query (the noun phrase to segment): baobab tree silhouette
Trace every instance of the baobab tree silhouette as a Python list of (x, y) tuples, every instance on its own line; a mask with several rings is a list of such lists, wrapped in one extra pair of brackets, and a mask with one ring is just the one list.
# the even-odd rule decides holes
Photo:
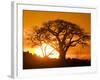
[(43, 25), (37, 29), (33, 31), (33, 34), (31, 35), (31, 39), (33, 46), (37, 45), (41, 46), (42, 51), (43, 51), (42, 46), (43, 43), (49, 44), (51, 46), (60, 53), (60, 58), (63, 62), (64, 61), (66, 60), (65, 56), (67, 52), (70, 47), (74, 47), (79, 44), (83, 45), (84, 46), (88, 44), (87, 41), (90, 40), (90, 34), (87, 33), (76, 24), (66, 21), (65, 21), (61, 19), (55, 19), (57, 20), (52, 20), (45, 23), (43, 23)]

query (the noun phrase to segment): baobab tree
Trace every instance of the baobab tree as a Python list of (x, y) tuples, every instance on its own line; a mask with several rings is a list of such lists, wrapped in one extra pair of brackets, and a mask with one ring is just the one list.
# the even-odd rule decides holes
[(40, 45), (40, 46), (44, 43), (49, 44), (51, 46), (60, 53), (60, 59), (64, 61), (65, 61), (66, 57), (65, 59), (65, 56), (67, 52), (70, 47), (74, 47), (79, 44), (84, 45), (84, 46), (88, 44), (87, 41), (90, 40), (90, 34), (87, 33), (76, 24), (66, 21), (65, 21), (61, 19), (56, 19), (58, 20), (52, 20), (45, 23), (42, 23), (44, 24), (40, 27), (39, 28), (39, 29), (34, 30), (31, 38), (33, 44), (36, 45)]

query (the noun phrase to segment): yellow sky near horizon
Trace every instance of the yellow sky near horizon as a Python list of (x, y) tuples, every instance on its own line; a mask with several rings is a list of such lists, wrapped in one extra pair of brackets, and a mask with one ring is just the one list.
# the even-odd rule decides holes
[[(71, 22), (76, 24), (80, 26), (80, 28), (84, 29), (85, 32), (90, 33), (91, 33), (91, 14), (89, 13), (83, 13), (67, 12), (58, 12), (42, 11), (37, 11), (27, 10), (23, 10), (23, 21), (24, 35), (24, 39), (23, 37), (24, 41), (24, 47), (23, 45), (24, 50), (31, 49), (31, 43), (27, 38), (29, 37), (28, 33), (29, 34), (32, 32), (33, 28), (37, 28), (34, 26), (41, 26), (44, 22), (48, 22), (50, 20), (63, 19), (63, 20)], [(68, 50), (68, 54), (67, 57), (72, 57), (72, 56), (76, 58), (80, 57), (78, 58), (82, 59), (80, 58), (84, 59), (82, 58), (90, 59), (91, 55), (90, 54), (90, 46), (83, 48), (80, 46), (76, 46), (75, 48), (71, 48)]]

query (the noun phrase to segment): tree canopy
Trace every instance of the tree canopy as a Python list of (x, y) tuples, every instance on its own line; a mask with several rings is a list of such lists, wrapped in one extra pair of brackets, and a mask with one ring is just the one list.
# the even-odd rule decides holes
[(32, 36), (31, 34), (31, 39), (33, 46), (39, 45), (40, 46), (44, 43), (49, 44), (51, 46), (60, 53), (62, 59), (63, 58), (64, 58), (66, 53), (69, 48), (70, 47), (74, 47), (79, 44), (83, 45), (83, 46), (87, 45), (87, 41), (90, 40), (90, 34), (87, 33), (76, 24), (60, 19), (56, 19), (58, 20), (53, 20), (43, 23), (43, 25), (35, 30), (34, 29)]

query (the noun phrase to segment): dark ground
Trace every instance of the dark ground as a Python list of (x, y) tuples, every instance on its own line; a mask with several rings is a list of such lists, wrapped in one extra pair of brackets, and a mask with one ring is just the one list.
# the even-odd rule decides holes
[(62, 59), (52, 59), (47, 57), (41, 58), (35, 55), (30, 54), (32, 53), (27, 52), (23, 52), (23, 69), (34, 69), (38, 68), (36, 69), (43, 68), (52, 68), (65, 67), (73, 67), (86, 66), (91, 66), (91, 61), (87, 60), (74, 59), (70, 59), (70, 58), (65, 60), (65, 61), (60, 60)]

